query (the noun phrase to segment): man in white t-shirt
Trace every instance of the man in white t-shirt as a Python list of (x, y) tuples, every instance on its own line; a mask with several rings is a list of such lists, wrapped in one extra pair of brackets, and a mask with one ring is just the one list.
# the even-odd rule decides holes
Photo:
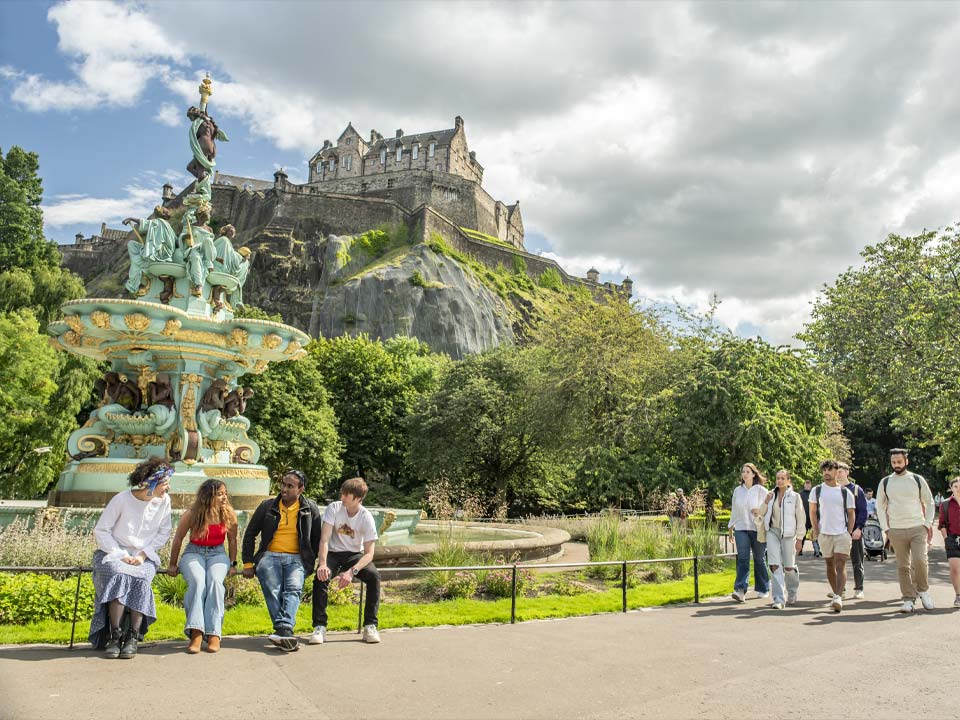
[(375, 547), (378, 536), (373, 516), (361, 503), (369, 490), (364, 480), (357, 477), (345, 481), (341, 488), (340, 501), (329, 504), (324, 511), (320, 542), (317, 573), (313, 583), (312, 611), (314, 631), (308, 638), (308, 644), (322, 644), (325, 640), (329, 583), (334, 580), (339, 588), (346, 588), (355, 577), (366, 585), (364, 616), (363, 641), (370, 643), (380, 643), (377, 615), (380, 597), (380, 576), (373, 562)]
[(852, 541), (851, 535), (855, 521), (855, 500), (851, 492), (844, 487), (838, 485), (837, 478), (838, 463), (833, 460), (825, 460), (820, 466), (824, 482), (811, 492), (809, 500), (813, 539), (818, 540), (826, 564), (827, 576), (831, 589), (831, 606), (836, 613), (842, 611), (842, 595), (846, 582), (846, 563), (851, 551)]

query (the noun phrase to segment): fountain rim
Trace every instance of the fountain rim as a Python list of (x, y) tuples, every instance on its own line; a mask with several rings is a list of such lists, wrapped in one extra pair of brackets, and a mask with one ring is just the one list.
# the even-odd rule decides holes
[[(532, 536), (488, 541), (473, 541), (462, 543), (467, 550), (478, 552), (517, 552), (523, 557), (546, 548), (558, 548), (563, 544), (570, 541), (570, 535), (567, 531), (556, 528), (528, 524), (460, 521), (437, 521), (425, 520), (427, 524), (441, 523), (460, 528), (501, 529), (534, 534)], [(438, 543), (420, 543), (401, 545), (377, 545), (377, 554), (376, 561), (395, 564), (403, 559), (412, 559), (424, 556), (436, 549)]]

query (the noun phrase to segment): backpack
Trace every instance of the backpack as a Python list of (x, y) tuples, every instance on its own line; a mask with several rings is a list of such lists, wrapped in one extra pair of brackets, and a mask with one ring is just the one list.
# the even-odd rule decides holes
[[(820, 492), (823, 485), (822, 483), (811, 491), (811, 496), (809, 502), (816, 503), (818, 527), (821, 523), (821, 513)], [(844, 516), (848, 508), (846, 506), (847, 495), (849, 495), (853, 498), (854, 504), (854, 511), (856, 504), (856, 496), (845, 486), (839, 486), (842, 492), (841, 496), (843, 500)]]
[[(922, 484), (920, 478), (916, 474), (911, 472), (910, 474), (915, 481), (918, 489), (918, 494), (921, 500), (922, 505)], [(881, 481), (884, 494), (886, 495), (888, 482), (892, 475), (888, 475)]]

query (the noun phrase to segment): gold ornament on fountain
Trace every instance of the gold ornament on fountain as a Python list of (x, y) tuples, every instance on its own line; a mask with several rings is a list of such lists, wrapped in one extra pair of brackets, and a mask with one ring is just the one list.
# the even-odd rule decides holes
[(201, 82), (198, 89), (200, 94), (200, 112), (206, 112), (208, 100), (213, 94), (212, 83), (209, 73), (208, 72)]

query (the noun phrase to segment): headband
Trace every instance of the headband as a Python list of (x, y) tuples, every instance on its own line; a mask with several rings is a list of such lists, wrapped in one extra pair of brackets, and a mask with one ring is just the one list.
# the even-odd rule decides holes
[(140, 485), (141, 488), (148, 487), (147, 497), (152, 496), (157, 486), (162, 483), (167, 481), (175, 472), (173, 467), (169, 465), (162, 465), (145, 479)]

